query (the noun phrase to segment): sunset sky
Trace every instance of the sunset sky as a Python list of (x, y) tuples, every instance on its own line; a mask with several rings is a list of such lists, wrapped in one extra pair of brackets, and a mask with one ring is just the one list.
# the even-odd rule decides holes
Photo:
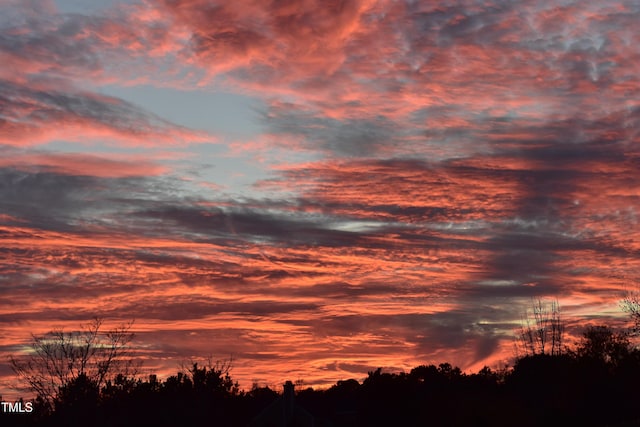
[(618, 301), (640, 280), (640, 5), (639, 1), (317, 0), (0, 0), (0, 358), (0, 395), (16, 395), (7, 356), (22, 353), (31, 336), (58, 327), (71, 331), (98, 315), (110, 326), (134, 319), (134, 350), (148, 372), (175, 373), (184, 360), (234, 357), (232, 376), (247, 390), (253, 382), (278, 386), (290, 378), (318, 386), (349, 378), (361, 379), (378, 366), (393, 372), (446, 361), (468, 370), (501, 366), (514, 356), (514, 332), (533, 299), (558, 300), (570, 332), (579, 334), (580, 326), (625, 321)]

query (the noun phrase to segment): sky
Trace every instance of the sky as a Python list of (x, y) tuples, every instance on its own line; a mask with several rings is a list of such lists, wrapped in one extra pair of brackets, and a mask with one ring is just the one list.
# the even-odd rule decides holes
[[(148, 373), (173, 374), (184, 361), (233, 358), (232, 376), (246, 390), (254, 383), (279, 387), (287, 379), (321, 387), (346, 378), (362, 379), (378, 366), (395, 373), (423, 364), (449, 362), (467, 370), (503, 366), (514, 358), (514, 334), (534, 300), (558, 301), (570, 335), (586, 325), (627, 321), (619, 301), (640, 279), (638, 215), (640, 195), (640, 5), (637, 1), (445, 0), (132, 0), (128, 1), (0, 0), (0, 357), (24, 354), (31, 337), (59, 327), (71, 332), (99, 315), (107, 326), (135, 320), (133, 351)], [(0, 363), (0, 394), (9, 397), (16, 382), (7, 362)]]

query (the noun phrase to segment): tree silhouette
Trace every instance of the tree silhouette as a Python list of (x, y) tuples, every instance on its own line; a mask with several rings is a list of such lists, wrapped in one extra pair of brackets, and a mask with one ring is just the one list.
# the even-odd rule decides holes
[(532, 303), (532, 311), (525, 311), (518, 337), (519, 340), (517, 349), (521, 356), (530, 356), (540, 354), (561, 355), (564, 349), (564, 324), (561, 319), (560, 312), (560, 307), (557, 301), (546, 303), (539, 299)]
[(640, 334), (640, 289), (632, 292), (627, 293), (626, 297), (622, 300), (622, 309), (628, 313), (635, 325), (632, 328), (632, 333), (636, 335)]
[[(640, 398), (640, 352), (630, 344), (629, 334), (606, 326), (590, 326), (585, 329), (580, 340), (559, 352), (553, 334), (560, 331), (557, 310), (552, 307), (546, 315), (544, 304), (538, 304), (529, 326), (536, 353), (518, 358), (513, 367), (494, 371), (486, 366), (475, 374), (467, 374), (451, 363), (418, 366), (407, 373), (388, 373), (380, 368), (370, 371), (361, 383), (355, 379), (340, 381), (327, 390), (306, 389), (296, 392), (296, 400), (312, 417), (316, 425), (353, 426), (397, 425), (415, 427), (427, 425), (504, 427), (516, 424), (524, 427), (543, 425), (619, 426), (640, 425), (636, 405)], [(39, 417), (39, 410), (31, 417), (0, 413), (0, 425), (50, 426), (55, 425), (89, 425), (97, 427), (127, 426), (189, 425), (246, 426), (254, 420), (271, 420), (259, 415), (272, 408), (282, 408), (278, 401), (294, 401), (266, 387), (260, 388), (257, 384), (248, 392), (241, 391), (230, 375), (231, 361), (192, 362), (164, 380), (152, 374), (145, 380), (122, 373), (124, 351), (107, 352), (106, 348), (116, 348), (131, 339), (127, 329), (120, 328), (118, 333), (101, 333), (99, 321), (79, 332), (65, 333), (60, 331), (33, 338), (41, 359), (20, 359), (21, 366), (38, 366), (36, 362), (49, 361), (31, 374), (50, 371), (46, 380), (58, 370), (67, 369), (67, 376), (56, 374), (58, 388), (52, 392), (52, 410)], [(537, 325), (549, 327), (546, 337)], [(95, 353), (86, 349), (92, 346), (98, 347)]]
[(601, 325), (597, 326), (589, 326), (583, 333), (583, 335), (575, 351), (577, 358), (589, 360), (614, 367), (618, 366), (622, 361), (630, 356), (633, 350), (632, 346), (626, 333), (615, 331), (608, 326)]
[(95, 381), (89, 378), (85, 373), (81, 373), (75, 378), (60, 388), (55, 399), (55, 414), (54, 419), (57, 424), (72, 425), (95, 425), (99, 402), (100, 391)]
[(25, 355), (10, 357), (10, 363), (13, 371), (27, 383), (32, 391), (36, 393), (45, 410), (51, 410), (58, 398), (72, 391), (95, 389), (99, 391), (109, 380), (118, 374), (128, 376), (136, 374), (132, 359), (128, 359), (128, 347), (134, 335), (130, 332), (132, 322), (105, 332), (101, 330), (103, 320), (95, 317), (92, 322), (84, 326), (78, 331), (66, 332), (61, 329), (52, 331), (40, 336), (32, 335), (31, 351)]
[(230, 375), (230, 371), (232, 366), (232, 360), (226, 361), (217, 361), (213, 364), (210, 359), (205, 366), (199, 367), (197, 363), (193, 363), (192, 367), (188, 371), (190, 375), (194, 390), (197, 392), (223, 396), (224, 395), (236, 395), (239, 391), (238, 383), (233, 381)]

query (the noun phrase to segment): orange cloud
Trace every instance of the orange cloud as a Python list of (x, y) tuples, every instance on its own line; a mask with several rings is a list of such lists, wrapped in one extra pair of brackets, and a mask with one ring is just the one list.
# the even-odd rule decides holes
[(5, 155), (0, 160), (0, 167), (9, 167), (18, 169), (29, 170), (37, 169), (59, 174), (74, 175), (82, 175), (106, 178), (159, 175), (167, 172), (168, 168), (150, 162), (146, 156), (137, 159), (130, 156), (112, 156), (102, 157), (84, 154), (30, 153), (13, 154)]
[[(137, 354), (161, 373), (174, 373), (178, 361), (209, 354), (238, 360), (233, 374), (246, 387), (254, 380), (279, 382), (295, 375), (314, 385), (364, 375), (379, 365), (394, 370), (447, 360), (473, 370), (511, 358), (513, 331), (531, 298), (558, 297), (573, 335), (583, 322), (621, 321), (615, 305), (627, 286), (637, 280), (638, 130), (638, 10), (632, 2), (559, 6), (530, 1), (489, 6), (468, 0), (436, 5), (428, 2), (360, 1), (221, 2), (196, 0), (146, 2), (96, 17), (71, 16), (23, 22), (2, 29), (0, 57), (8, 65), (0, 71), (1, 143), (11, 146), (0, 161), (0, 232), (2, 243), (0, 318), (7, 336), (0, 343), (0, 356), (22, 350), (31, 332), (45, 332), (53, 323), (71, 328), (96, 314), (117, 318), (137, 317)], [(182, 188), (152, 154), (135, 157), (19, 151), (16, 147), (40, 145), (59, 138), (69, 141), (103, 140), (142, 148), (211, 140), (210, 136), (175, 125), (123, 101), (91, 92), (105, 82), (131, 86), (143, 82), (157, 86), (224, 88), (264, 99), (263, 124), (266, 132), (249, 143), (234, 143), (226, 156), (248, 156), (271, 174), (245, 194), (208, 195)], [(210, 185), (194, 177), (193, 187)]]

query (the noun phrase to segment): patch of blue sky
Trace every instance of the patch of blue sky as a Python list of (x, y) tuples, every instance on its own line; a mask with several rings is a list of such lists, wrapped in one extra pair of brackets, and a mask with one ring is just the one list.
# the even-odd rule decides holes
[(148, 85), (131, 86), (127, 87), (110, 85), (100, 87), (98, 91), (105, 95), (116, 97), (136, 105), (158, 116), (175, 124), (195, 130), (206, 131), (224, 141), (253, 139), (263, 131), (260, 121), (259, 111), (262, 106), (262, 101), (248, 96), (226, 92), (209, 91), (205, 89), (189, 91)]
[[(138, 154), (142, 155), (151, 152), (150, 148), (142, 145), (134, 146), (119, 144), (109, 139), (91, 139), (83, 142), (55, 139), (38, 146), (38, 151), (56, 153), (87, 154), (97, 156), (119, 154), (129, 154), (134, 155)], [(160, 149), (167, 151), (166, 147)]]
[[(204, 88), (186, 90), (148, 85), (125, 86), (105, 85), (94, 88), (101, 94), (118, 98), (131, 103), (171, 123), (196, 131), (203, 131), (211, 135), (211, 143), (176, 144), (157, 147), (121, 145), (113, 141), (91, 141), (86, 144), (57, 140), (42, 146), (43, 151), (74, 153), (89, 153), (95, 155), (125, 154), (140, 155), (148, 153), (151, 160), (169, 167), (173, 173), (185, 179), (185, 184), (194, 189), (205, 187), (215, 193), (220, 192), (239, 195), (250, 198), (291, 196), (290, 191), (281, 192), (276, 189), (256, 188), (255, 183), (274, 177), (273, 166), (318, 160), (318, 153), (290, 150), (285, 146), (264, 146), (258, 143), (255, 149), (244, 150), (230, 147), (234, 143), (258, 141), (265, 130), (262, 120), (263, 100), (254, 97)], [(165, 154), (155, 158), (153, 152)], [(175, 152), (175, 156), (166, 156), (167, 152)]]
[[(52, 0), (60, 14), (68, 14), (75, 13), (88, 15), (97, 13), (104, 10), (112, 8), (115, 5), (123, 3), (121, 0), (102, 0), (98, 1), (84, 0)], [(126, 3), (132, 3), (130, 0)]]

